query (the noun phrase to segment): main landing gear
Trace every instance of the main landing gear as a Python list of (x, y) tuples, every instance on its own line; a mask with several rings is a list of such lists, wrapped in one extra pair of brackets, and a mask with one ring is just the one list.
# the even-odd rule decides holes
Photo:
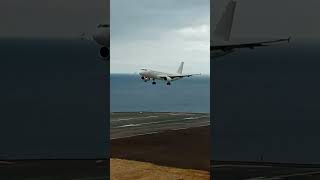
[(155, 85), (156, 83), (157, 82), (153, 81), (152, 84)]
[(171, 83), (169, 82), (167, 82), (167, 85), (171, 85)]

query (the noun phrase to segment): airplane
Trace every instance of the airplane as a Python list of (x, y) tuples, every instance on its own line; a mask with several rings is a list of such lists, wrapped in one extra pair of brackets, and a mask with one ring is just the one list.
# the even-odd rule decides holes
[(151, 83), (154, 85), (156, 84), (155, 80), (162, 80), (168, 82), (165, 84), (170, 85), (171, 85), (171, 81), (173, 81), (181, 79), (185, 77), (190, 77), (194, 75), (202, 75), (200, 74), (182, 74), (184, 62), (181, 62), (181, 63), (176, 73), (166, 73), (152, 70), (148, 69), (140, 69), (143, 70), (139, 73), (140, 75), (142, 80), (146, 82), (150, 80), (154, 81)]
[(81, 39), (84, 40), (92, 40), (96, 42), (97, 44), (101, 46), (100, 51), (99, 53), (102, 60), (106, 60), (110, 58), (110, 25), (106, 24), (99, 24), (96, 31), (92, 36), (88, 38), (86, 34), (84, 33), (81, 34)]
[(273, 40), (262, 41), (252, 42), (232, 42), (230, 41), (233, 22), (236, 6), (237, 2), (232, 0), (228, 3), (228, 4), (221, 18), (218, 22), (214, 31), (213, 37), (213, 41), (211, 41), (210, 50), (210, 57), (212, 58), (216, 58), (224, 56), (229, 54), (235, 52), (236, 49), (247, 48), (253, 49), (256, 47), (263, 47), (272, 45), (283, 42), (290, 42), (291, 37)]

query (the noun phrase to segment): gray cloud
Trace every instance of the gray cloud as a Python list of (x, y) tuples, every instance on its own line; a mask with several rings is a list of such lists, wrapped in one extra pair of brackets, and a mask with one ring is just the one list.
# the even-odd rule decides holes
[[(151, 36), (149, 38), (154, 38), (152, 34), (160, 33), (169, 29), (202, 23), (207, 23), (209, 18), (208, 13), (210, 9), (209, 4), (209, 0), (201, 0), (197, 1), (193, 0), (186, 0), (181, 3), (183, 1), (171, 0), (156, 1), (138, 0), (130, 0), (132, 1), (124, 0), (113, 1), (111, 1), (112, 10), (111, 11), (111, 22), (112, 26), (116, 26), (116, 30), (112, 31), (113, 38), (127, 38), (126, 34), (127, 35), (134, 35), (138, 37), (142, 35), (142, 34)], [(130, 28), (131, 33), (125, 33), (129, 30), (127, 29)]]
[(145, 0), (111, 0), (111, 72), (116, 72), (131, 73), (139, 71), (140, 68), (151, 68), (166, 71), (175, 71), (181, 60), (185, 61), (185, 68), (186, 72), (196, 72), (209, 73), (209, 44), (210, 26), (209, 22), (210, 16), (210, 9), (209, 0), (183, 0), (185, 1), (171, 0), (153, 1)]

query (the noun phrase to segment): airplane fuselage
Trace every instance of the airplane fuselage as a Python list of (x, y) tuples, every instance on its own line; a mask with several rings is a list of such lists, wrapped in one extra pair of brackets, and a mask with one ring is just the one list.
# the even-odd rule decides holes
[(100, 51), (100, 55), (104, 61), (110, 58), (110, 26), (106, 24), (99, 24), (95, 33), (92, 37), (95, 42), (101, 46)]
[(109, 46), (110, 38), (110, 27), (107, 25), (98, 25), (97, 29), (94, 35), (92, 36), (96, 43), (97, 43), (102, 46)]
[[(180, 75), (178, 74), (166, 73), (158, 71), (150, 70), (144, 69), (146, 70), (144, 70), (139, 73), (142, 78), (143, 76), (144, 80), (157, 80), (172, 81), (177, 80), (182, 78), (178, 77), (171, 78), (169, 77)], [(164, 77), (168, 77), (169, 78), (164, 78)]]
[(146, 82), (150, 80), (154, 81), (152, 83), (152, 84), (156, 84), (155, 80), (159, 80), (166, 81), (168, 86), (169, 85), (171, 84), (171, 81), (173, 81), (184, 78), (185, 77), (190, 77), (194, 75), (201, 75), (199, 74), (182, 74), (184, 63), (185, 62), (181, 62), (179, 67), (176, 73), (168, 73), (157, 71), (152, 70), (148, 69), (141, 69), (142, 71), (138, 74), (140, 75), (142, 80)]

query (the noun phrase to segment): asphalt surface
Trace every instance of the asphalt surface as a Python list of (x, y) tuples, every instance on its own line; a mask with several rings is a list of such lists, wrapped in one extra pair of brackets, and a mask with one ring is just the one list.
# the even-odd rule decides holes
[(208, 126), (210, 123), (210, 113), (175, 113), (165, 112), (161, 113), (145, 112), (129, 112), (127, 113), (111, 113), (110, 130), (110, 135), (111, 139), (125, 138), (130, 137), (149, 134), (153, 134), (163, 132), (167, 130), (178, 130), (191, 128), (196, 127)]

